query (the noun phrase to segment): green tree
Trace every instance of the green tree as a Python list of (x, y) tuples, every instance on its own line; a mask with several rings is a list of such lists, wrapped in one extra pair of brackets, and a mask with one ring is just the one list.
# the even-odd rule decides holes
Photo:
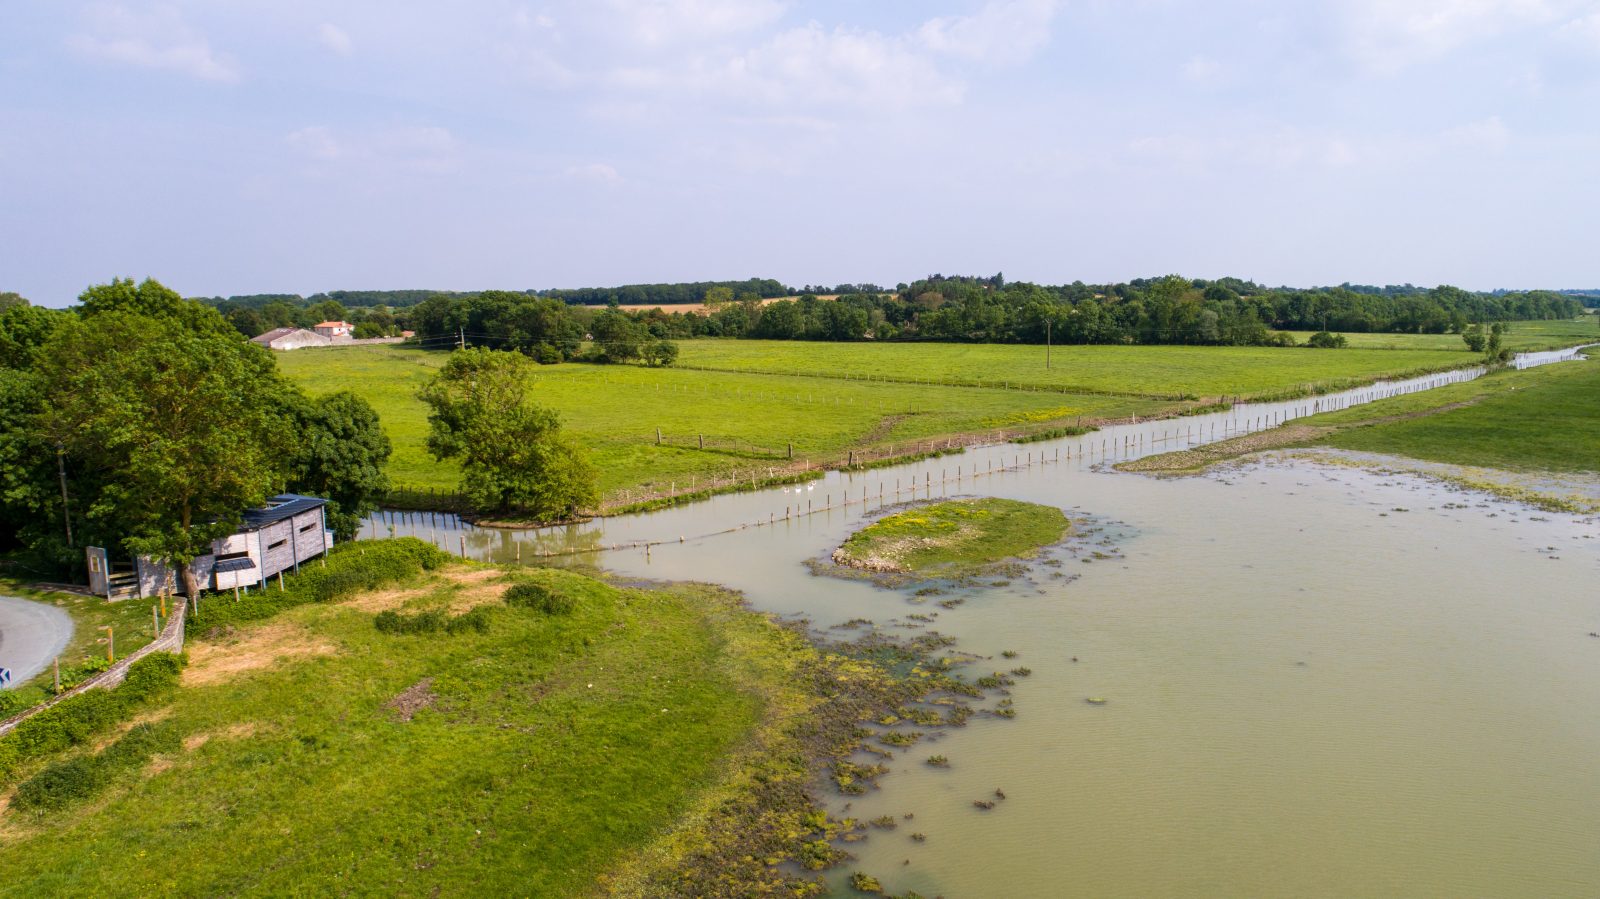
[(196, 595), (199, 586), (187, 565), (208, 550), (213, 540), (233, 532), (242, 510), (261, 504), (285, 479), (293, 434), (280, 412), (290, 389), (278, 374), (268, 352), (243, 340), (215, 310), (182, 300), (149, 280), (136, 288), (126, 281), (86, 291), (83, 315), (60, 325), (42, 351), (38, 368), (47, 401), (36, 422), (47, 442), (60, 446), (75, 468), (99, 473), (99, 489), (84, 498), (86, 519), (102, 533), (120, 535), (127, 551), (166, 560), (181, 570), (185, 594)]
[(16, 292), (5, 291), (7, 292), (0, 292), (0, 312), (13, 307), (29, 305), (29, 301)]
[(337, 540), (351, 540), (359, 530), (362, 518), (373, 511), (390, 486), (383, 468), (393, 450), (376, 413), (367, 401), (346, 390), (310, 400), (301, 400), (293, 411), (299, 444), (288, 489), (329, 499), (328, 520)]
[(734, 301), (734, 294), (732, 288), (727, 286), (714, 286), (706, 290), (703, 299), (703, 303), (708, 309), (713, 310), (730, 303)]
[(623, 362), (638, 359), (649, 332), (620, 311), (610, 310), (597, 316), (591, 325), (590, 333), (602, 357), (609, 362)]
[(562, 434), (557, 414), (532, 402), (528, 395), (528, 374), (533, 363), (520, 353), (477, 348), (454, 351), (442, 369), (419, 391), (419, 397), (430, 407), (428, 449), (436, 459), (460, 459), (463, 471), (462, 489), (479, 508), (503, 512), (516, 510), (543, 521), (566, 519), (598, 500), (595, 471)]
[(1475, 324), (1468, 327), (1461, 332), (1463, 341), (1470, 352), (1481, 353), (1485, 351), (1487, 343), (1487, 338), (1481, 325)]
[(643, 358), (647, 365), (654, 367), (668, 367), (675, 363), (679, 354), (679, 347), (675, 342), (666, 340), (659, 340), (647, 344), (643, 349)]

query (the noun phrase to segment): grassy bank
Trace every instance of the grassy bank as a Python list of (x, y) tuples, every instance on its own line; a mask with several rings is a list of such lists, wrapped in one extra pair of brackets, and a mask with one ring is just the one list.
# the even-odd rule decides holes
[[(802, 636), (743, 609), (737, 597), (716, 588), (688, 585), (628, 590), (570, 572), (540, 570), (509, 573), (454, 563), (381, 588), (336, 598), (275, 602), (197, 629), (177, 693), (99, 742), (63, 753), (23, 784), (29, 799), (0, 804), (0, 896), (131, 894), (140, 895), (588, 895), (597, 891), (634, 896), (809, 894), (803, 863), (823, 865), (837, 854), (826, 841), (843, 827), (817, 811), (810, 792), (829, 759), (843, 760), (862, 738), (859, 725), (913, 700), (938, 678), (892, 679), (881, 666), (814, 649)], [(74, 773), (93, 774), (92, 791), (75, 789)]]
[(1588, 361), (1544, 366), (1520, 372), (1506, 371), (1464, 384), (1412, 396), (1419, 400), (1437, 393), (1430, 407), (1438, 412), (1399, 418), (1418, 409), (1404, 405), (1379, 409), (1363, 407), (1317, 417), (1316, 423), (1337, 426), (1341, 429), (1321, 442), (1337, 448), (1401, 455), (1429, 461), (1521, 471), (1600, 471), (1600, 361)]
[[(792, 462), (844, 459), (852, 449), (900, 453), (919, 452), (918, 443), (970, 432), (1018, 432), (1104, 418), (1149, 417), (1176, 404), (1136, 398), (819, 380), (815, 378), (619, 366), (559, 365), (538, 368), (535, 400), (558, 411), (575, 439), (592, 453), (608, 503), (632, 503), (675, 486), (680, 492), (705, 486), (707, 479), (779, 469)], [(395, 448), (387, 471), (396, 485), (451, 489), (460, 477), (455, 465), (435, 463), (426, 453), (427, 413), (414, 392), (444, 362), (444, 354), (375, 346), (301, 350), (276, 356), (284, 372), (314, 394), (344, 389), (354, 390), (374, 405)]]
[(1319, 446), (1403, 456), (1420, 460), (1509, 471), (1600, 472), (1600, 374), (1600, 361), (1592, 360), (1556, 364), (1520, 371), (1505, 369), (1468, 382), (1405, 395), (1301, 419), (1283, 427), (1185, 451), (1148, 457), (1118, 466), (1125, 471), (1190, 472), (1266, 449)]
[(968, 576), (1004, 560), (1028, 556), (1041, 547), (1060, 541), (1070, 525), (1061, 509), (1011, 500), (989, 498), (973, 500), (958, 500), (919, 505), (884, 517), (851, 535), (832, 556), (836, 564), (873, 572), (947, 578)]

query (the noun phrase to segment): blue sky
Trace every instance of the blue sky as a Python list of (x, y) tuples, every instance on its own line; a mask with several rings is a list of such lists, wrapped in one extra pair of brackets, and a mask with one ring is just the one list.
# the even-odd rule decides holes
[(1341, 2), (953, 0), (800, 3), (780, 0), (587, 0), (583, 2), (235, 2), (8, 3), (0, 14), (0, 286), (53, 306), (112, 276), (154, 276), (190, 295), (373, 288), (527, 288), (769, 276), (790, 282), (901, 281), (933, 272), (1004, 273), (1012, 280), (1099, 282), (1172, 272), (1286, 283), (1453, 283), (1472, 288), (1600, 286), (1600, 0), (1345, 0)]

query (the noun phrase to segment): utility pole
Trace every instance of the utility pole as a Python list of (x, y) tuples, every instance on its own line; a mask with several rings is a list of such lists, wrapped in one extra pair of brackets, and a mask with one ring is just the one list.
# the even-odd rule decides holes
[(69, 548), (73, 548), (74, 543), (70, 519), (70, 513), (67, 484), (64, 466), (64, 446), (58, 441), (57, 445), (58, 455), (58, 470), (63, 502), (63, 514), (66, 537)]
[(464, 341), (464, 327), (458, 327), (458, 349), (464, 349), (465, 346)]

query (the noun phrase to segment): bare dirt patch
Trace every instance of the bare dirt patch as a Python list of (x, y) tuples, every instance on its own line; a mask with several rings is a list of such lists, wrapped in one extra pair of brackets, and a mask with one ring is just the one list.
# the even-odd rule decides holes
[(417, 683), (403, 691), (385, 704), (385, 707), (392, 710), (399, 721), (410, 722), (420, 710), (433, 706), (439, 697), (431, 690), (433, 678), (424, 678)]
[(187, 686), (203, 686), (225, 682), (244, 674), (271, 667), (282, 660), (331, 655), (337, 652), (337, 646), (296, 625), (282, 624), (268, 624), (240, 631), (237, 639), (224, 643), (197, 643), (190, 651), (190, 661), (181, 678)]
[(228, 740), (235, 740), (244, 739), (254, 735), (259, 729), (256, 722), (239, 722), (220, 730), (203, 731), (188, 735), (182, 741), (182, 746), (185, 751), (192, 752), (202, 747), (213, 739)]

